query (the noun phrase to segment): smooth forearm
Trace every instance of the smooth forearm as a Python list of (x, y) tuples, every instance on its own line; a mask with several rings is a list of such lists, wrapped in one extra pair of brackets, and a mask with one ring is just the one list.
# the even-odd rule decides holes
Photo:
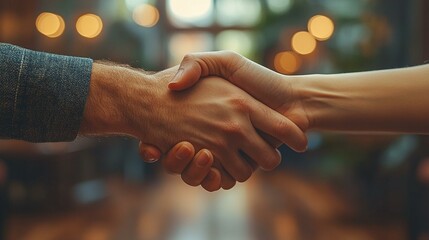
[(304, 107), (310, 121), (309, 129), (317, 130), (340, 131), (398, 132), (405, 133), (429, 133), (429, 111), (428, 107), (429, 99), (427, 92), (429, 88), (429, 66), (414, 67), (390, 70), (326, 75), (316, 75), (300, 76), (296, 78), (294, 88)]

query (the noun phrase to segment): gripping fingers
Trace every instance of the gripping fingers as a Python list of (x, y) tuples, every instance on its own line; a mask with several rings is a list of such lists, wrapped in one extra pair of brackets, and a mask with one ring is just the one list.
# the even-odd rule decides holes
[(181, 142), (177, 144), (167, 153), (167, 154), (163, 162), (163, 165), (166, 171), (171, 173), (180, 174), (181, 174), (192, 160), (195, 154), (195, 150), (192, 144), (188, 142)]
[[(273, 147), (260, 136), (252, 126), (246, 131), (247, 133), (248, 141), (242, 141), (240, 146), (241, 150), (240, 154), (242, 158), (243, 158), (250, 164), (255, 161), (262, 169), (267, 170), (271, 170), (278, 166), (281, 160), (280, 156), (274, 147)], [(254, 168), (252, 165), (252, 171)]]
[(211, 167), (213, 163), (213, 157), (210, 151), (209, 151), (205, 149), (201, 149), (196, 155), (192, 162), (188, 165), (184, 171), (183, 171), (181, 176), (184, 182), (192, 186), (199, 186), (209, 173)]
[(236, 185), (236, 181), (223, 167), (219, 161), (215, 160), (213, 164), (213, 167), (217, 169), (219, 172), (221, 176), (221, 185), (222, 189), (227, 190), (232, 188)]
[(220, 189), (222, 185), (221, 186), (222, 183), (221, 174), (219, 170), (215, 168), (211, 168), (208, 174), (204, 179), (201, 184), (202, 187), (206, 190), (210, 192), (216, 191)]
[(275, 111), (271, 109), (259, 102), (255, 104), (256, 107), (251, 109), (251, 115), (250, 113), (251, 120), (254, 126), (261, 131), (266, 133), (281, 141), (296, 151), (301, 152), (305, 151), (307, 148), (307, 138), (303, 131), (294, 123), (286, 117)]

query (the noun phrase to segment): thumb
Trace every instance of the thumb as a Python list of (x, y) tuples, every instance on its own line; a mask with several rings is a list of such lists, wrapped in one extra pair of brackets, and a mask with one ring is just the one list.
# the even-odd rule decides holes
[(209, 76), (215, 76), (222, 77), (230, 81), (233, 80), (228, 78), (246, 63), (246, 59), (236, 53), (229, 51), (218, 51), (216, 52), (207, 52), (186, 54), (181, 63), (178, 71), (168, 86), (170, 90), (175, 90), (177, 91), (186, 89), (192, 86), (202, 78)]
[(156, 147), (152, 145), (147, 144), (140, 141), (139, 146), (139, 152), (141, 157), (144, 161), (148, 163), (152, 163), (158, 161), (161, 157), (161, 151)]
[(198, 61), (194, 57), (190, 55), (186, 55), (182, 61), (181, 63), (178, 71), (171, 81), (168, 85), (168, 89), (178, 91), (183, 90), (189, 88), (195, 84), (202, 77), (202, 69)]

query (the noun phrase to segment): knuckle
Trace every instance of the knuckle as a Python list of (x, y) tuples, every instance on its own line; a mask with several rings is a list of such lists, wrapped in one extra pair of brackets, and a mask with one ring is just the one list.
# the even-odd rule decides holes
[(190, 62), (195, 60), (195, 55), (191, 53), (189, 53), (184, 56), (182, 61), (185, 62)]
[(242, 97), (235, 97), (231, 99), (230, 98), (230, 103), (234, 110), (242, 113), (249, 112), (251, 104), (250, 100), (246, 98)]
[(212, 148), (211, 149), (212, 153), (214, 156), (218, 155), (219, 151), (226, 148), (228, 145), (228, 140), (223, 137), (219, 137), (219, 136), (212, 139), (211, 144)]
[(287, 136), (287, 135), (291, 134), (291, 126), (289, 122), (285, 120), (281, 119), (283, 120), (276, 121), (275, 125), (274, 126), (276, 131), (280, 132), (283, 136)]
[(230, 59), (231, 58), (236, 58), (240, 56), (237, 52), (230, 50), (222, 50), (221, 53), (226, 57)]
[(224, 132), (228, 135), (237, 136), (242, 135), (243, 127), (236, 121), (229, 121), (227, 122), (226, 122), (223, 128)]
[(230, 101), (231, 105), (235, 107), (240, 108), (248, 107), (249, 105), (249, 100), (247, 98), (239, 97), (233, 97), (235, 98), (231, 98)]

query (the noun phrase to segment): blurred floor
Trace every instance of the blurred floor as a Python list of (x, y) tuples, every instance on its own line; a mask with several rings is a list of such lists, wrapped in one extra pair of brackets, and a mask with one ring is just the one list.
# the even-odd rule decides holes
[(406, 239), (405, 222), (394, 219), (381, 223), (362, 218), (352, 204), (336, 192), (327, 184), (306, 179), (300, 176), (280, 171), (272, 173), (263, 173), (255, 175), (248, 183), (240, 185), (229, 191), (222, 191), (215, 193), (208, 193), (198, 188), (194, 188), (184, 185), (177, 176), (166, 176), (160, 183), (149, 186), (127, 183), (119, 179), (108, 179), (108, 197), (100, 202), (84, 206), (78, 206), (68, 211), (53, 211), (35, 214), (11, 214), (7, 226), (7, 239), (12, 240), (20, 239), (27, 240), (66, 240), (70, 239), (97, 240), (134, 240), (192, 240), (219, 239), (223, 240), (290, 239), (341, 239), (374, 240), (387, 239), (392, 240)]

